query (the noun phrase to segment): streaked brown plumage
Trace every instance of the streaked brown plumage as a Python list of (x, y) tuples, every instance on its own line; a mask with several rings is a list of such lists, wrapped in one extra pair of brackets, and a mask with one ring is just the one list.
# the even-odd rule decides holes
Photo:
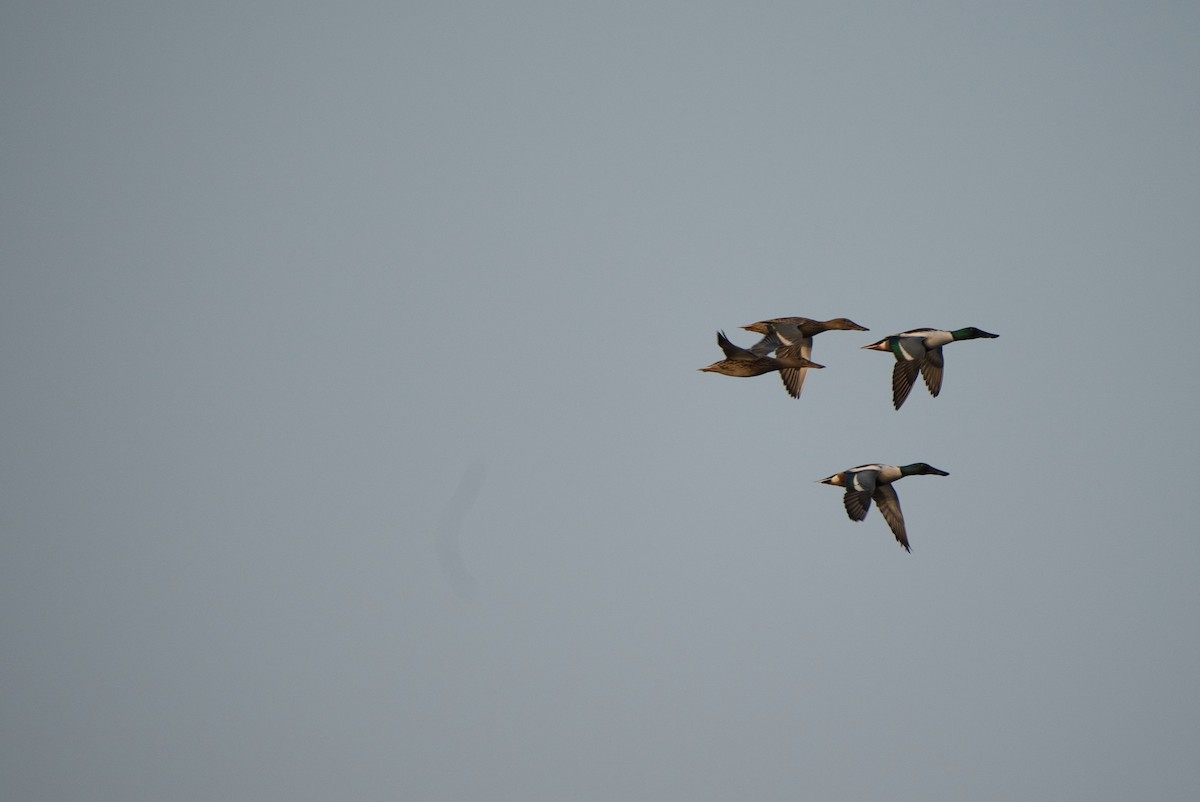
[[(832, 330), (848, 330), (867, 331), (867, 329), (846, 318), (837, 318), (825, 321), (821, 321), (800, 317), (783, 317), (754, 323), (741, 328), (764, 336), (748, 350), (758, 355), (767, 355), (781, 347), (794, 347), (800, 356), (807, 359), (811, 357), (812, 339), (816, 334)], [(779, 371), (781, 378), (790, 395), (798, 398), (808, 371), (803, 368), (786, 368)]]
[[(798, 329), (803, 337), (812, 337), (823, 332), (833, 330), (848, 330), (867, 331), (868, 329), (857, 324), (847, 318), (838, 318), (822, 321), (801, 317), (782, 317), (762, 321), (741, 327), (746, 330), (765, 335), (764, 340), (770, 336), (772, 326), (793, 326)], [(760, 342), (750, 349), (758, 353), (758, 347), (764, 344)]]
[(725, 354), (726, 358), (698, 370), (734, 377), (751, 377), (786, 369), (793, 370), (825, 367), (800, 355), (800, 346), (784, 346), (777, 348), (775, 357), (754, 353), (729, 341), (724, 332), (717, 332), (718, 344)]

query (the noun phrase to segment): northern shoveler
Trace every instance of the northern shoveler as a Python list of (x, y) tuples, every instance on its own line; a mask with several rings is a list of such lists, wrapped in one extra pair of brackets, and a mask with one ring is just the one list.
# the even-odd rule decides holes
[(793, 370), (825, 367), (799, 355), (799, 346), (784, 346), (776, 350), (776, 357), (757, 354), (730, 342), (724, 333), (719, 331), (717, 335), (718, 344), (725, 354), (726, 358), (698, 370), (736, 377), (750, 377), (786, 369)]
[(995, 338), (999, 336), (974, 327), (952, 330), (940, 330), (929, 328), (915, 329), (890, 336), (862, 348), (892, 353), (896, 360), (893, 371), (893, 401), (896, 411), (900, 408), (910, 393), (918, 372), (920, 372), (931, 395), (935, 397), (939, 395), (942, 383), (944, 363), (942, 347), (952, 342), (980, 338)]
[[(766, 355), (782, 347), (798, 347), (797, 353), (804, 358), (811, 358), (812, 338), (817, 334), (832, 330), (850, 330), (865, 331), (869, 330), (846, 318), (838, 318), (822, 321), (799, 317), (783, 317), (754, 323), (741, 328), (763, 335), (762, 339), (749, 348), (755, 354)], [(799, 398), (807, 372), (805, 368), (785, 368), (780, 371), (781, 378), (790, 395)]]
[(905, 524), (898, 497), (892, 484), (905, 476), (918, 475), (933, 475), (946, 476), (950, 474), (925, 463), (916, 463), (897, 467), (883, 464), (868, 464), (846, 470), (818, 481), (825, 484), (845, 488), (844, 505), (850, 520), (862, 521), (869, 510), (871, 501), (875, 501), (896, 539), (905, 550), (911, 552), (907, 537)]

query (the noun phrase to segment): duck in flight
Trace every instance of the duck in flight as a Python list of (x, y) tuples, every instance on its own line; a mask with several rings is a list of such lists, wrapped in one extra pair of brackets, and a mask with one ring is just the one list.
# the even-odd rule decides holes
[[(823, 321), (800, 317), (784, 317), (757, 322), (741, 328), (764, 336), (748, 350), (759, 355), (766, 355), (782, 347), (798, 347), (797, 353), (806, 360), (811, 358), (812, 340), (815, 335), (832, 330), (844, 330), (865, 331), (870, 330), (846, 318), (839, 318)], [(780, 370), (780, 376), (791, 397), (798, 398), (807, 374), (807, 368), (785, 368)]]
[(897, 467), (883, 464), (868, 464), (846, 470), (818, 481), (824, 484), (845, 488), (844, 505), (850, 520), (862, 522), (874, 500), (899, 544), (907, 551), (911, 553), (904, 520), (899, 501), (893, 483), (906, 476), (919, 475), (933, 475), (946, 476), (950, 474), (925, 463), (916, 463)]
[(932, 397), (937, 397), (941, 390), (944, 365), (943, 346), (953, 342), (979, 338), (995, 338), (999, 336), (974, 327), (952, 330), (940, 330), (929, 328), (915, 329), (890, 336), (862, 348), (892, 353), (896, 360), (893, 370), (893, 402), (897, 411), (908, 397), (919, 371)]
[(698, 370), (736, 377), (752, 377), (775, 371), (815, 368), (819, 369), (825, 367), (801, 356), (799, 345), (777, 347), (774, 357), (754, 353), (731, 343), (724, 333), (719, 331), (717, 335), (718, 344), (724, 353), (726, 358)]

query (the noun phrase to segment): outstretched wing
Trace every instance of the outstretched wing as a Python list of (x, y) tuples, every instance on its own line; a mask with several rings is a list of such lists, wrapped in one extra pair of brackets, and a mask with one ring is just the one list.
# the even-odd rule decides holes
[(756, 343), (749, 348), (750, 352), (757, 356), (764, 356), (769, 354), (780, 346), (780, 342), (777, 336), (772, 332), (764, 336)]
[(846, 485), (846, 491), (844, 495), (844, 505), (850, 519), (856, 521), (862, 521), (869, 510), (873, 494), (875, 490), (878, 471), (863, 471), (849, 475)]
[(944, 363), (943, 350), (941, 346), (930, 349), (927, 353), (925, 359), (921, 362), (920, 371), (927, 387), (932, 396), (938, 397), (942, 384)]
[(891, 484), (881, 484), (874, 490), (873, 497), (881, 513), (887, 522), (897, 540), (905, 550), (912, 552), (907, 538), (905, 524), (898, 497), (895, 490)]
[(906, 361), (897, 361), (894, 366), (893, 373), (893, 403), (896, 410), (900, 408), (910, 393), (918, 373), (924, 361), (922, 358)]
[[(787, 391), (793, 398), (799, 398), (809, 368), (784, 368), (780, 370), (780, 375)], [(811, 362), (812, 338), (805, 337), (798, 344), (786, 346), (779, 349), (777, 356), (797, 355)]]

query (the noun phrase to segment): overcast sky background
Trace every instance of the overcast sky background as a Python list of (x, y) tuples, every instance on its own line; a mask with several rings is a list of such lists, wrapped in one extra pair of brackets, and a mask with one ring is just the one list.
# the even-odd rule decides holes
[[(0, 12), (0, 471), (0, 796), (14, 800), (1196, 799), (1200, 794), (1200, 539), (1195, 519), (1200, 271), (1200, 6), (1190, 3), (7, 3)], [(736, 380), (695, 370), (719, 358), (714, 331), (751, 343), (738, 326), (776, 315), (847, 316), (872, 330), (821, 334), (802, 399), (790, 399), (775, 376)], [(951, 473), (898, 484), (914, 554), (901, 551), (877, 511), (853, 524), (822, 476), (868, 461), (928, 462)], [(916, 388), (900, 413), (891, 408), (891, 358), (859, 347), (906, 328), (975, 325), (1001, 337), (949, 345), (942, 396)]]

